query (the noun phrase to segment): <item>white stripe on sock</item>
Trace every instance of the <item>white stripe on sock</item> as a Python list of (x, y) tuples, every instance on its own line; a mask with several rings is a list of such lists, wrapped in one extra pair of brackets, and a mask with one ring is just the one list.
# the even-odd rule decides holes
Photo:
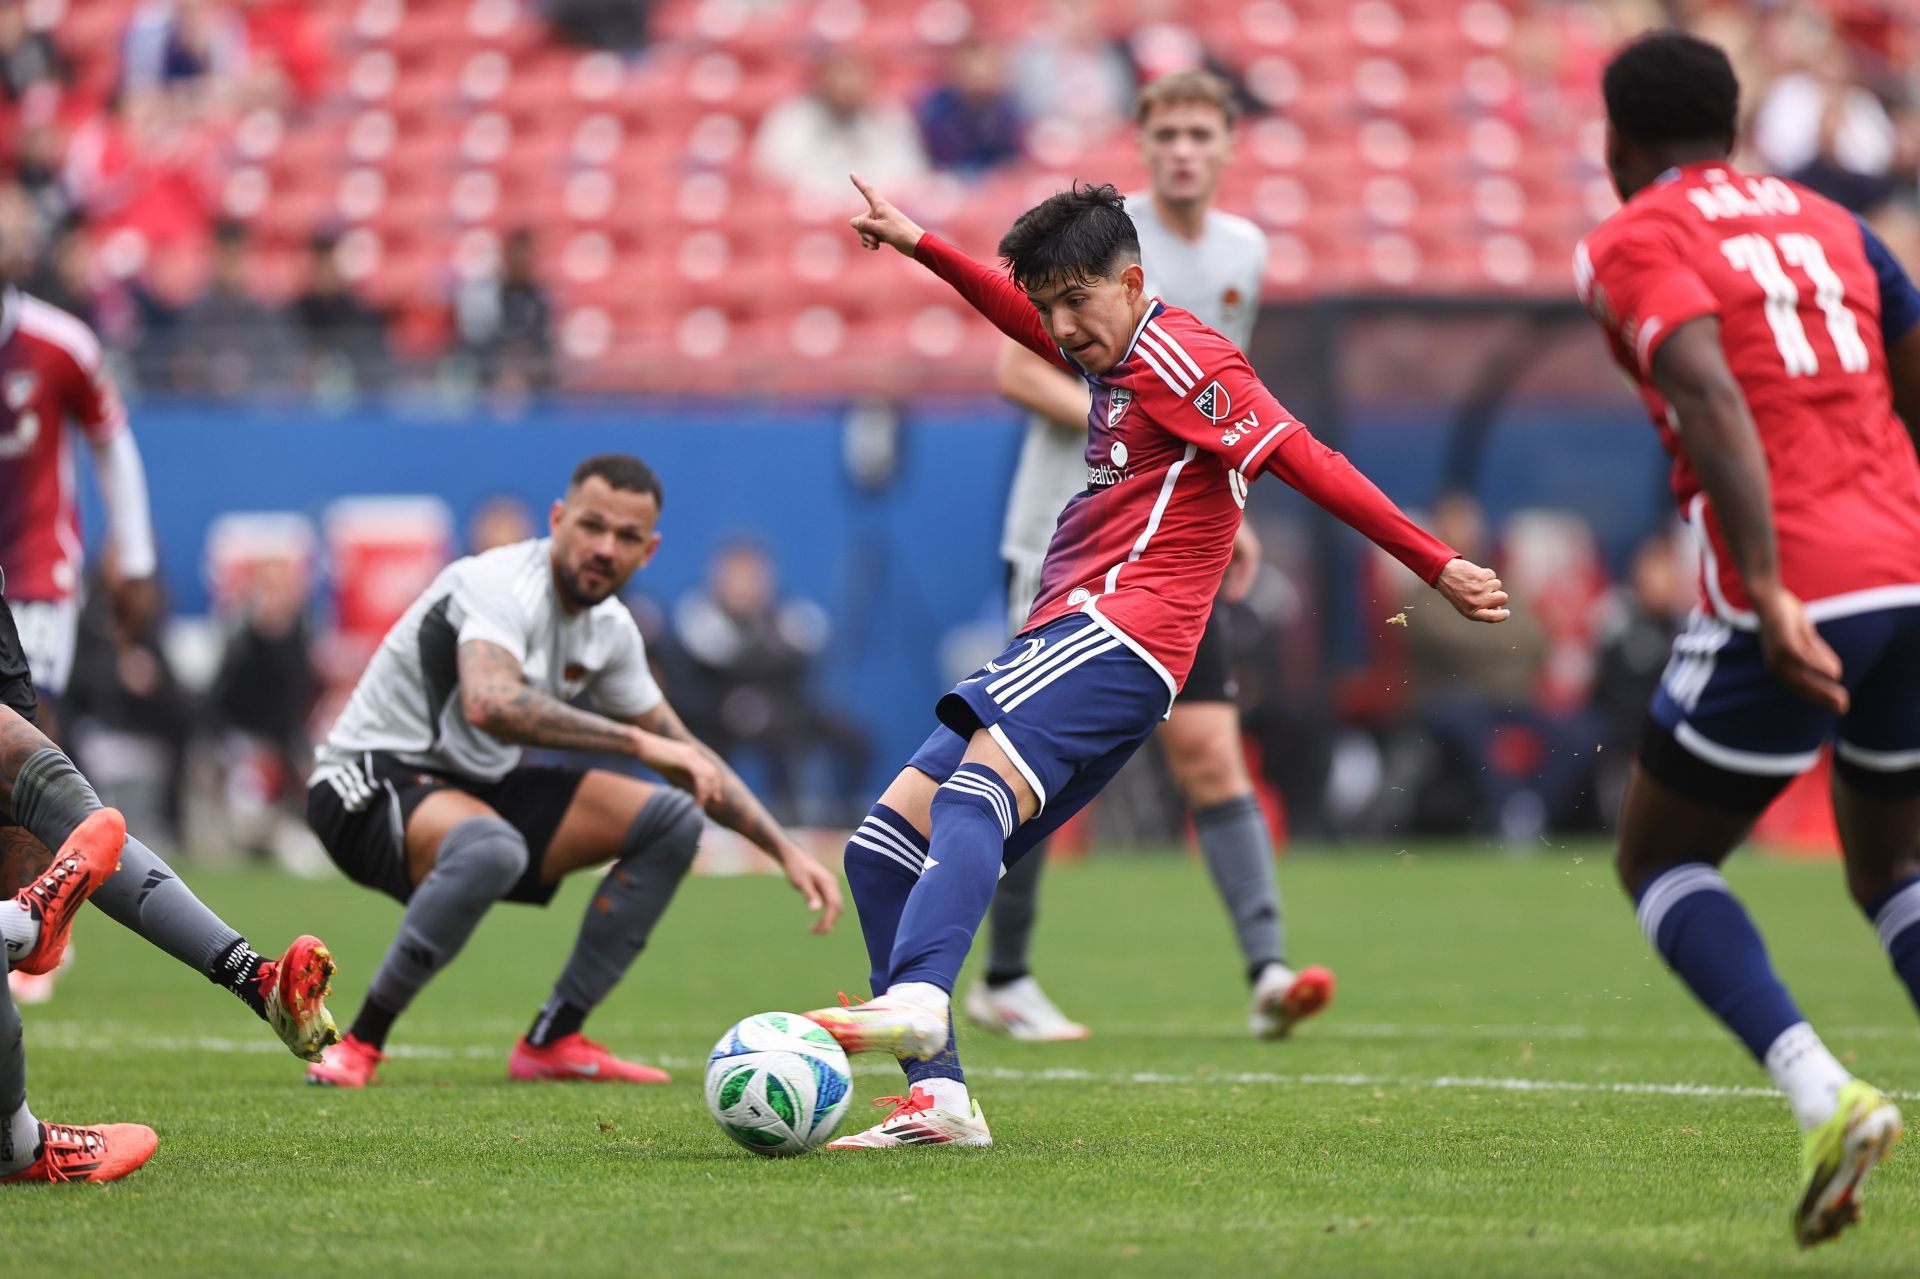
[(985, 797), (989, 802), (1002, 829), (1003, 837), (1010, 837), (1015, 825), (1011, 798), (1004, 784), (996, 781), (989, 781), (975, 773), (957, 772), (944, 785), (959, 792)]
[(1920, 924), (1920, 882), (1915, 882), (1895, 895), (1880, 911), (1874, 921), (1881, 944), (1890, 951), (1896, 938), (1908, 929)]
[(870, 817), (861, 823), (858, 832), (889, 846), (900, 854), (917, 862), (924, 860), (925, 850), (905, 838), (898, 831)]
[(1670, 911), (1681, 899), (1696, 892), (1715, 891), (1731, 895), (1725, 881), (1716, 869), (1703, 863), (1687, 863), (1669, 870), (1658, 876), (1642, 895), (1636, 912), (1644, 935), (1657, 949), (1659, 928)]
[(866, 837), (864, 831), (856, 831), (848, 838), (850, 842), (896, 862), (918, 875), (924, 873), (924, 859), (910, 860), (892, 848)]

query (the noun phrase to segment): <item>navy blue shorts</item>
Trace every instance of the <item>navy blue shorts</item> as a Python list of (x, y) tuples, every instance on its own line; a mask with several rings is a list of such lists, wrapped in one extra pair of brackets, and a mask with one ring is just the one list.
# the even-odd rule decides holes
[(972, 734), (985, 727), (1033, 789), (1040, 802), (1039, 814), (1018, 828), (1007, 844), (1006, 863), (1011, 864), (1082, 808), (1105, 786), (1166, 716), (1172, 695), (1165, 681), (1121, 639), (1084, 614), (1072, 614), (1013, 640), (1006, 651), (944, 696), (935, 708), (941, 723), (907, 765), (943, 783), (957, 770)]
[(1820, 622), (1816, 628), (1840, 656), (1852, 706), (1843, 717), (1793, 695), (1766, 668), (1757, 632), (1735, 629), (1711, 614), (1697, 613), (1679, 638), (1650, 708), (1652, 721), (1672, 740), (1643, 747), (1642, 760), (1655, 775), (1687, 792), (1702, 792), (1701, 778), (1718, 775), (1722, 807), (1757, 808), (1817, 761), (1822, 746), (1834, 743), (1836, 764), (1850, 780), (1878, 793), (1909, 793), (1920, 788), (1920, 606), (1861, 613)]

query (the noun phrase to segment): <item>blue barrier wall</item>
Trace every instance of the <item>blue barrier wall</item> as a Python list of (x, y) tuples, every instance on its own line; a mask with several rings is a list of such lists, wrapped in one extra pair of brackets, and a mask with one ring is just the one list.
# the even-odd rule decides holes
[[(579, 457), (605, 450), (634, 451), (656, 467), (666, 486), (662, 552), (636, 585), (665, 608), (700, 580), (710, 551), (734, 534), (753, 531), (771, 546), (786, 590), (820, 601), (834, 618), (835, 637), (822, 675), (824, 690), (874, 728), (880, 770), (890, 771), (931, 727), (931, 703), (944, 686), (938, 646), (954, 627), (997, 620), (1002, 596), (998, 541), (1002, 502), (1019, 443), (1020, 422), (998, 401), (918, 405), (904, 419), (894, 482), (869, 491), (852, 481), (844, 460), (842, 407), (817, 405), (553, 406), (512, 422), (420, 420), (372, 411), (330, 416), (312, 410), (145, 403), (134, 415), (148, 469), (163, 566), (177, 611), (197, 614), (207, 607), (200, 565), (206, 529), (219, 514), (236, 510), (292, 510), (318, 517), (329, 501), (347, 495), (435, 494), (462, 520), (486, 496), (511, 492), (542, 513)], [(1518, 407), (1493, 442), (1481, 488), (1493, 517), (1531, 505), (1570, 506), (1592, 519), (1616, 565), (1637, 538), (1664, 517), (1658, 449), (1645, 422), (1627, 415)], [(1424, 504), (1436, 493), (1445, 432), (1440, 415), (1400, 414), (1353, 423), (1344, 445), (1354, 460), (1405, 505)], [(1255, 508), (1301, 512), (1302, 500), (1271, 483), (1255, 489)], [(97, 504), (88, 496), (89, 534), (100, 529)]]

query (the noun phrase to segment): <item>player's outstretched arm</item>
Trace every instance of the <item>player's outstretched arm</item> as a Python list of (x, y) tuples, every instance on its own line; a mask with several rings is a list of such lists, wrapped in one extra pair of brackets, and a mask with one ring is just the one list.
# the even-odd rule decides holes
[(701, 753), (713, 766), (721, 780), (717, 796), (702, 804), (713, 819), (749, 839), (778, 863), (791, 886), (802, 895), (809, 910), (817, 913), (813, 931), (822, 934), (830, 930), (843, 910), (838, 880), (782, 828), (719, 754), (694, 737), (668, 702), (663, 699), (653, 708), (632, 718), (632, 724)]
[(570, 705), (526, 685), (522, 665), (505, 647), (475, 638), (459, 645), (457, 660), (463, 712), (471, 725), (507, 743), (563, 750), (619, 754), (636, 758), (677, 786), (690, 792), (704, 808), (721, 795), (722, 777), (704, 753), (683, 743)]
[(921, 263), (955, 289), (975, 309), (1007, 335), (1062, 369), (1076, 372), (1049, 337), (1030, 300), (1005, 274), (987, 268), (935, 235), (927, 232), (856, 174), (849, 177), (869, 207), (849, 220), (865, 248), (876, 250), (884, 244)]
[(1460, 557), (1452, 548), (1422, 529), (1342, 455), (1312, 436), (1303, 426), (1294, 426), (1268, 456), (1265, 468), (1371, 540), (1433, 587), (1463, 616), (1486, 623), (1498, 623), (1510, 617), (1509, 597), (1496, 573)]
[(1744, 395), (1725, 358), (1717, 316), (1704, 316), (1677, 326), (1653, 354), (1650, 368), (1655, 385), (1674, 412), (1678, 441), (1710, 502), (1728, 546), (1730, 556), (1758, 616), (1763, 645), (1770, 668), (1794, 693), (1842, 712), (1848, 704), (1840, 660), (1807, 618), (1803, 604), (1781, 583), (1766, 457)]

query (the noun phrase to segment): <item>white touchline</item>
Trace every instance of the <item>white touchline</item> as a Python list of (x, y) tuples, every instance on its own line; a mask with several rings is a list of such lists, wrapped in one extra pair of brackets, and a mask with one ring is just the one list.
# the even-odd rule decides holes
[[(1210, 1071), (1183, 1073), (1144, 1071), (1099, 1072), (1073, 1068), (1026, 1069), (1005, 1067), (971, 1067), (969, 1078), (1014, 1083), (1059, 1083), (1194, 1087), (1218, 1085), (1429, 1089), (1483, 1092), (1542, 1092), (1676, 1096), (1716, 1099), (1778, 1099), (1777, 1091), (1768, 1087), (1646, 1081), (1589, 1081), (1490, 1076), (1433, 1076)], [(50, 1035), (43, 1031), (34, 1037), (35, 1046), (42, 1049), (124, 1053), (179, 1052), (278, 1056), (286, 1053), (284, 1046), (261, 1039), (196, 1038), (178, 1037), (113, 1039), (69, 1033), (56, 1025)], [(398, 1045), (387, 1048), (387, 1055), (397, 1059), (453, 1060), (506, 1059), (508, 1047), (498, 1044), (460, 1046)], [(673, 1070), (703, 1067), (707, 1059), (641, 1053), (650, 1062)], [(897, 1066), (889, 1062), (861, 1062), (855, 1068), (855, 1074), (897, 1076)], [(1920, 1100), (1920, 1090), (1884, 1090), (1887, 1097), (1908, 1101)]]

